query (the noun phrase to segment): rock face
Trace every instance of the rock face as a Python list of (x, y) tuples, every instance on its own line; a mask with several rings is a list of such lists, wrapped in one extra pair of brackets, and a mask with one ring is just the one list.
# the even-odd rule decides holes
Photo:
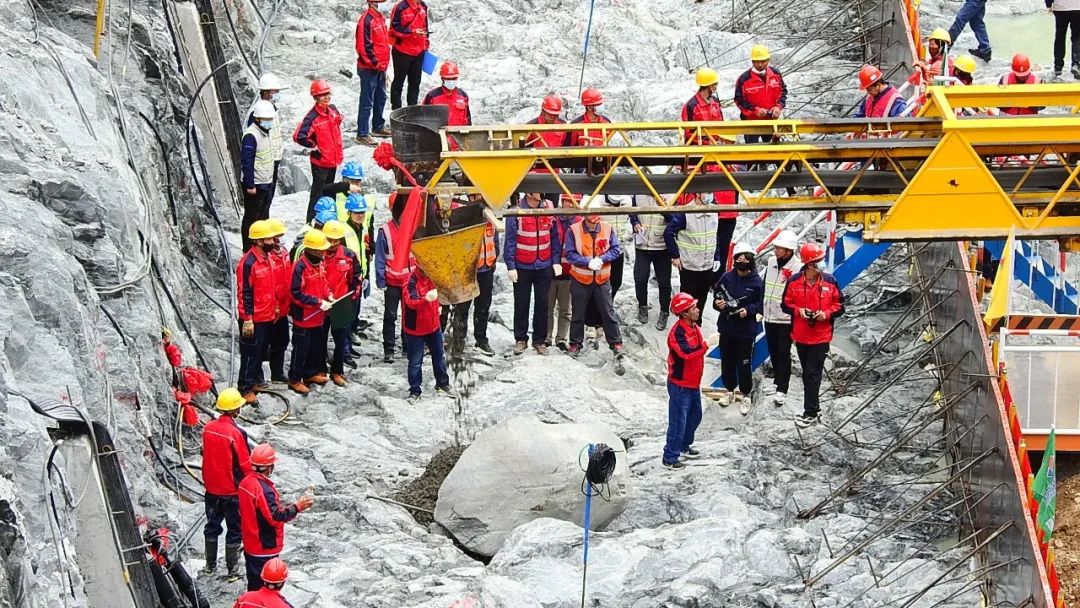
[(507, 537), (518, 526), (540, 518), (552, 518), (582, 524), (585, 499), (580, 488), (584, 474), (579, 463), (585, 464), (585, 454), (581, 451), (590, 443), (605, 443), (617, 450), (616, 468), (609, 485), (609, 500), (593, 499), (590, 529), (602, 529), (623, 511), (628, 503), (629, 468), (621, 441), (606, 424), (546, 424), (533, 416), (522, 416), (487, 430), (480, 434), (464, 453), (441, 487), (434, 519), (448, 530), (469, 550), (490, 557), (501, 548)]

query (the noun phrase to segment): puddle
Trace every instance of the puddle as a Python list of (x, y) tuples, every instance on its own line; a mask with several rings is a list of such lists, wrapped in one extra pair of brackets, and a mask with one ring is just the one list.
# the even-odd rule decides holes
[[(1043, 11), (1024, 15), (988, 15), (985, 20), (995, 59), (1000, 58), (1008, 61), (1015, 53), (1022, 52), (1030, 57), (1035, 71), (1051, 70), (1053, 66), (1053, 41), (1055, 26), (1054, 17)], [(965, 53), (968, 45), (964, 44), (955, 52)]]

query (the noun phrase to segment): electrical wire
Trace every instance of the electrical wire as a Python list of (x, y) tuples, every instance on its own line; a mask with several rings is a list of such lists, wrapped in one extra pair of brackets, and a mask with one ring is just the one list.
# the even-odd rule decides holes
[(258, 79), (259, 75), (255, 70), (248, 58), (241, 44), (240, 38), (238, 34), (232, 14), (228, 6), (228, 0), (222, 0), (222, 6), (226, 15), (226, 19), (234, 40), (236, 44), (238, 53), (243, 61), (244, 64), (253, 78)]

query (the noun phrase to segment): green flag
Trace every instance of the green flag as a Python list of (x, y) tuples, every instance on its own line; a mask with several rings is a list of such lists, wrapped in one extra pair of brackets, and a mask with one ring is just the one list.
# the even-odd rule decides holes
[(1054, 529), (1054, 519), (1056, 508), (1056, 475), (1055, 432), (1053, 427), (1048, 438), (1041, 465), (1033, 483), (1033, 494), (1039, 505), (1036, 520), (1036, 525), (1043, 535), (1043, 542), (1049, 542)]

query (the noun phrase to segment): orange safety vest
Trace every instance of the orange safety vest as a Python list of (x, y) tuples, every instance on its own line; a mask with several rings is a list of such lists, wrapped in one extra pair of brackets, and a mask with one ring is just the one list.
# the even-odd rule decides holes
[[(578, 253), (587, 258), (600, 257), (609, 249), (612, 232), (612, 228), (610, 224), (603, 222), (599, 224), (599, 230), (595, 234), (585, 230), (583, 221), (572, 225), (570, 229), (575, 239), (576, 248)], [(586, 285), (594, 283), (603, 284), (607, 282), (610, 276), (610, 263), (604, 263), (600, 270), (594, 271), (574, 265), (570, 269), (570, 275), (579, 282)]]
[(477, 269), (491, 267), (495, 265), (497, 258), (495, 239), (495, 228), (489, 221), (485, 225), (485, 230), (480, 255), (477, 261)]

